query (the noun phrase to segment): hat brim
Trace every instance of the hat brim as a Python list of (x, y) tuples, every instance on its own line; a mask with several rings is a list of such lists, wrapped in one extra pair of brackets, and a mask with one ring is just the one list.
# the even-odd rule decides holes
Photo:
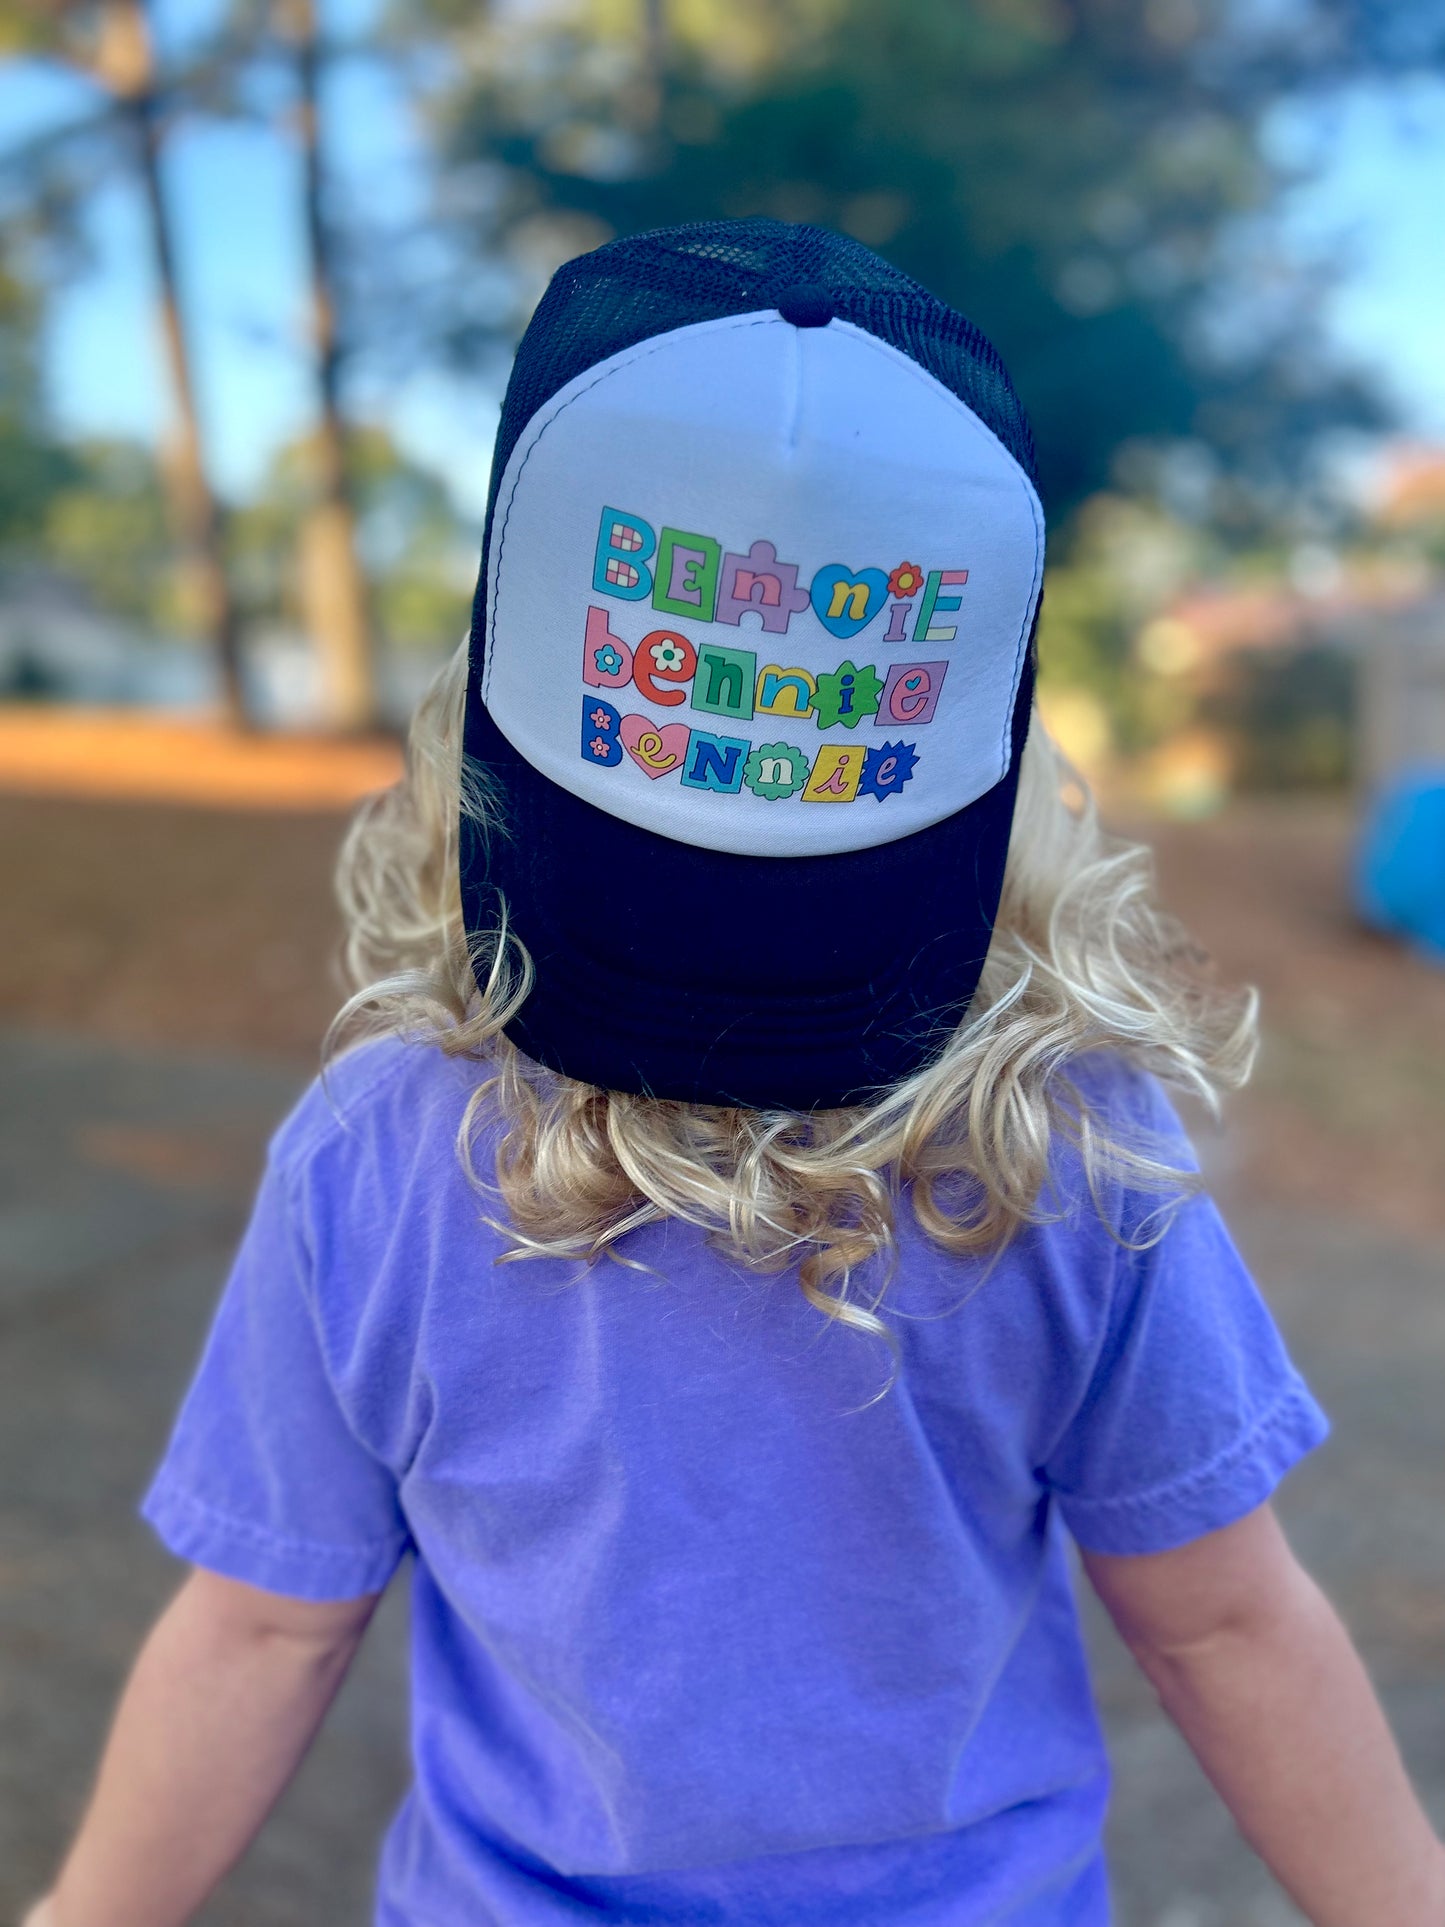
[(849, 853), (766, 859), (699, 849), (614, 818), (547, 779), (515, 750), (469, 687), (464, 750), (472, 768), (482, 771), (501, 830), (463, 837), (461, 878), (463, 912), (469, 935), (495, 928), (502, 897), (510, 928), (533, 959), (535, 985), (506, 1034), (526, 1055), (568, 1076), (600, 1087), (698, 1103), (800, 1112), (863, 1103), (923, 1067), (953, 1031), (973, 998), (990, 944), (1002, 888), (1033, 683), (1031, 647), (1013, 713), (1011, 761), (1005, 778), (966, 808), (903, 839)]

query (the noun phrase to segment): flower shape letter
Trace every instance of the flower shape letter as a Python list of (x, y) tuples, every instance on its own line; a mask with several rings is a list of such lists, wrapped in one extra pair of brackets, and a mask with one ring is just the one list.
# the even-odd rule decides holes
[(601, 731), (607, 731), (610, 726), (609, 712), (605, 709), (599, 707), (590, 712), (590, 720), (595, 728)]
[(885, 741), (881, 746), (869, 748), (865, 756), (859, 786), (859, 794), (871, 794), (880, 802), (899, 792), (912, 777), (918, 761), (914, 746), (910, 743)]
[(743, 771), (743, 781), (753, 793), (768, 801), (790, 797), (805, 785), (808, 778), (810, 759), (806, 752), (794, 746), (779, 742), (759, 745), (751, 751)]
[(687, 659), (686, 652), (680, 643), (672, 640), (665, 640), (652, 645), (649, 652), (656, 667), (660, 670), (678, 670), (685, 666)]
[(877, 713), (883, 685), (872, 664), (860, 666), (845, 658), (836, 672), (819, 674), (813, 703), (815, 719), (820, 730), (840, 725), (853, 729), (866, 717)]
[(622, 658), (619, 652), (610, 644), (594, 651), (594, 663), (598, 671), (605, 675), (616, 675), (622, 669)]
[(919, 565), (906, 561), (901, 563), (891, 571), (888, 580), (889, 594), (912, 597), (922, 585), (925, 574)]

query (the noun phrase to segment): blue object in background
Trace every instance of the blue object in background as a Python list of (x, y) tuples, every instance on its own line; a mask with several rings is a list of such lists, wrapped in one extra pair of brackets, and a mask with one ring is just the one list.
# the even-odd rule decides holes
[(1445, 964), (1445, 766), (1407, 771), (1395, 777), (1373, 802), (1363, 829), (1357, 857), (1356, 894), (1359, 911), (1371, 924), (1406, 938), (1436, 962)]

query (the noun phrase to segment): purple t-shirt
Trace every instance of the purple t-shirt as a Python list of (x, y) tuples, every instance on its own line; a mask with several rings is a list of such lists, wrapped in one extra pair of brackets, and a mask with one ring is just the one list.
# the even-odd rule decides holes
[[(413, 1552), (413, 1782), (382, 1849), (378, 1927), (543, 1927), (584, 1920), (790, 1927), (1100, 1927), (1109, 1917), (1100, 1841), (1108, 1778), (1071, 1592), (1065, 1537), (1116, 1554), (1166, 1549), (1243, 1516), (1327, 1430), (1209, 1200), (1191, 1199), (1157, 1247), (1124, 1250), (1088, 1200), (1072, 1153), (1056, 1156), (1057, 1222), (1023, 1232), (995, 1264), (941, 1254), (900, 1211), (898, 1272), (888, 1300), (902, 1356), (899, 1382), (872, 1405), (889, 1363), (880, 1340), (823, 1323), (790, 1276), (749, 1273), (678, 1221), (631, 1233), (614, 1261), (493, 1263), (503, 1244), (456, 1162), (453, 1138), (478, 1067), (392, 1039), (350, 1053), (310, 1092), (275, 1136), (253, 1217), (144, 1514), (174, 1553), (277, 1593), (331, 1600), (379, 1590)], [(1182, 1139), (1159, 1087), (1104, 1060), (1083, 1072), (1093, 1101), (1129, 1127)], [(1100, 1199), (1111, 1227), (1131, 1237), (1158, 1200), (1113, 1188)]]

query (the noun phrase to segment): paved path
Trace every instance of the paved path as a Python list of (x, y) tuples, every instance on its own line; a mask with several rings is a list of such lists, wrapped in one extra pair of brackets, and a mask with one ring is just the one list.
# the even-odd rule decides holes
[[(248, 1200), (265, 1137), (298, 1086), (294, 1071), (252, 1063), (130, 1055), (88, 1043), (0, 1034), (0, 1800), (0, 1923), (45, 1881), (77, 1814), (115, 1693), (141, 1633), (179, 1575), (133, 1511), (193, 1362)], [(1445, 1825), (1445, 1301), (1441, 1253), (1390, 1244), (1355, 1227), (1251, 1210), (1235, 1224), (1336, 1427), (1334, 1440), (1289, 1482), (1283, 1508), (1293, 1536), (1355, 1626), (1415, 1770)], [(367, 1927), (374, 1846), (404, 1783), (404, 1601), (399, 1591), (387, 1603), (318, 1745), (252, 1854), (202, 1917), (212, 1927)], [(1099, 1686), (1119, 1768), (1113, 1837), (1120, 1927), (1280, 1927), (1299, 1918), (1276, 1897), (1105, 1628), (1094, 1626)]]

